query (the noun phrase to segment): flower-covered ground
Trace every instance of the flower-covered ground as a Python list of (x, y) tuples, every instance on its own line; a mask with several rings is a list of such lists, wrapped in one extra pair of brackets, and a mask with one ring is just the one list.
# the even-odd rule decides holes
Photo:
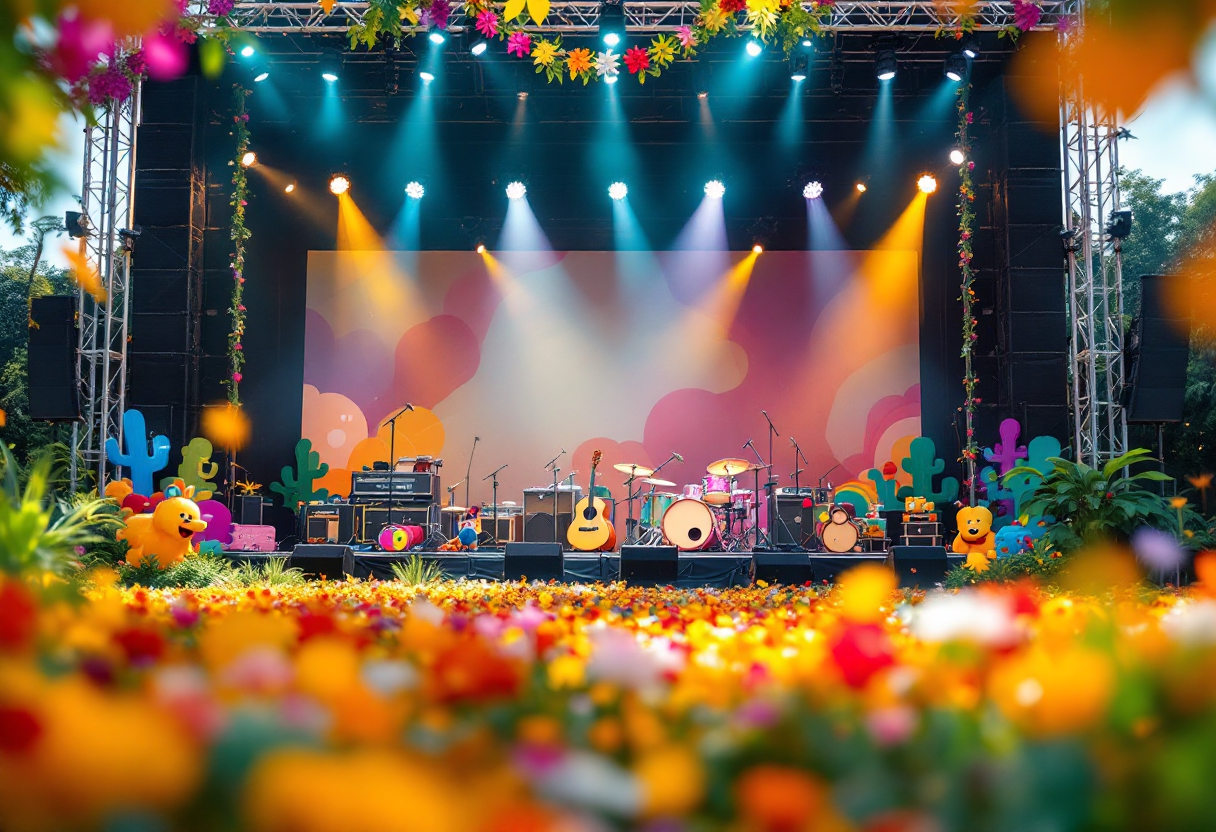
[(513, 832), (527, 830), (906, 830), (1200, 829), (1216, 816), (1216, 603), (1199, 588), (1180, 593), (1128, 586), (1096, 595), (1023, 587), (914, 595), (896, 591), (889, 571), (862, 567), (833, 588), (649, 589), (613, 585), (358, 582), (205, 590), (122, 589), (103, 572), (81, 597), (63, 586), (7, 580), (0, 585), (0, 825), (1, 829), (396, 830)]

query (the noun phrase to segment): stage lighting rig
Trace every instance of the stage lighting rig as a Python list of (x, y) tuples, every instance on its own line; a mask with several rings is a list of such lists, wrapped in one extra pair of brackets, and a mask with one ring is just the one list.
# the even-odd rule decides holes
[(526, 185), (522, 182), (517, 180), (509, 183), (506, 187), (506, 194), (509, 200), (519, 200), (524, 198), (527, 192)]
[(434, 74), (428, 71), (420, 71), (418, 74), (419, 78), (425, 83), (423, 84), (429, 84), (435, 80)]
[(961, 166), (967, 158), (962, 148), (955, 146), (949, 153), (949, 159), (951, 163), (957, 166)]
[(475, 248), (477, 254), (481, 255), (486, 253), (486, 247), (484, 243), (478, 243)]
[(447, 38), (446, 33), (437, 29), (432, 31), (428, 34), (428, 38), (432, 44), (439, 46), (444, 44)]
[(270, 70), (269, 63), (263, 58), (259, 58), (251, 65), (251, 76), (254, 83), (260, 83), (268, 79), (270, 75)]
[(604, 80), (605, 84), (616, 84), (619, 80), (619, 71), (605, 75)]
[(294, 193), (296, 189), (296, 182), (291, 182), (286, 185), (284, 189), (285, 193), (290, 194)]
[(945, 63), (944, 72), (945, 76), (952, 81), (957, 82), (961, 82), (966, 78), (969, 71), (969, 61), (967, 57), (962, 51), (955, 52), (948, 56)]
[(243, 155), (240, 161), (241, 167), (249, 168), (257, 163), (257, 157), (255, 152), (251, 151), (247, 151)]
[(338, 173), (332, 176), (329, 184), (329, 188), (332, 194), (339, 196), (346, 193), (350, 190), (351, 184), (350, 180), (346, 175)]
[(251, 45), (244, 45), (240, 50), (240, 55), (245, 58), (252, 57), (255, 53), (255, 48)]
[(628, 194), (628, 187), (624, 182), (616, 181), (609, 185), (608, 192), (610, 198), (615, 201), (620, 201), (625, 199)]
[(322, 79), (328, 83), (335, 83), (340, 79), (342, 67), (342, 61), (340, 56), (336, 52), (330, 51), (326, 51), (322, 56), (320, 62), (320, 75)]
[(975, 42), (976, 40), (973, 34), (965, 34), (958, 42), (958, 51), (968, 59), (973, 60), (978, 57), (979, 52)]
[(624, 0), (603, 0), (600, 5), (599, 24), (599, 36), (604, 45), (611, 48), (620, 45), (624, 41), (626, 34)]
[(824, 190), (822, 183), (817, 180), (812, 180), (805, 185), (802, 192), (805, 199), (812, 200), (820, 199), (823, 196)]
[(863, 194), (867, 192), (868, 188), (867, 183), (860, 181), (855, 184), (856, 191), (860, 194)]
[(1121, 240), (1125, 239), (1130, 235), (1133, 225), (1133, 215), (1131, 210), (1125, 209), (1113, 212), (1105, 228), (1106, 234), (1113, 240)]
[(405, 191), (408, 197), (413, 200), (421, 200), (425, 194), (425, 188), (419, 181), (410, 181), (405, 187)]
[(890, 37), (883, 37), (876, 40), (875, 47), (877, 51), (875, 68), (876, 76), (879, 81), (889, 81), (895, 78), (898, 70), (898, 61), (896, 56), (895, 43), (894, 39)]
[(479, 56), (486, 52), (488, 48), (488, 41), (482, 38), (474, 42), (470, 50), (471, 54), (475, 56)]
[(936, 178), (929, 174), (924, 174), (918, 181), (918, 187), (921, 192), (927, 195), (932, 194), (936, 191), (938, 186)]
[(809, 74), (810, 55), (805, 52), (793, 54), (790, 59), (791, 69), (791, 80), (797, 83), (805, 81)]
[(703, 188), (705, 196), (711, 199), (718, 200), (723, 198), (726, 190), (725, 185), (719, 180), (715, 179), (707, 182)]
[(701, 58), (695, 58), (692, 65), (693, 73), (693, 82), (696, 95), (698, 99), (705, 99), (708, 97), (710, 84), (710, 65), (707, 59)]
[(761, 243), (757, 243), (753, 245), (752, 250), (753, 254), (759, 255), (764, 252), (764, 247)]
[(755, 58), (761, 55), (763, 51), (763, 47), (760, 41), (754, 38), (749, 38), (745, 46), (745, 50), (748, 56)]

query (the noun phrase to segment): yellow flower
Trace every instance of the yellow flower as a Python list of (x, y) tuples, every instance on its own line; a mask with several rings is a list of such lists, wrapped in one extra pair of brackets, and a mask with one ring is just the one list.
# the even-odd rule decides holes
[(557, 56), (558, 49), (555, 43), (547, 40), (540, 40), (534, 47), (531, 54), (534, 59), (534, 65), (545, 67), (552, 65)]
[(1101, 718), (1111, 697), (1116, 679), (1110, 659), (1097, 651), (1069, 645), (1053, 651), (1038, 647), (1013, 655), (995, 667), (989, 679), (989, 691), (1000, 710), (1023, 730), (1035, 736), (1053, 736), (1083, 732)]
[(1184, 508), (1189, 504), (1186, 498), (1177, 495), (1176, 497), (1172, 498), (1170, 502), (1171, 506), (1176, 509), (1180, 509)]
[(727, 24), (728, 16), (717, 3), (701, 15), (700, 24), (709, 32), (715, 34), (720, 31)]
[(676, 43), (672, 37), (664, 35), (660, 35), (654, 39), (648, 51), (651, 58), (652, 62), (661, 66), (667, 66), (673, 61), (676, 48)]
[(572, 80), (578, 75), (591, 70), (591, 50), (584, 48), (578, 48), (570, 51), (567, 57), (567, 66), (570, 72), (570, 76)]
[(839, 581), (839, 590), (841, 601), (841, 612), (844, 617), (856, 622), (865, 623), (880, 621), (886, 614), (882, 607), (896, 587), (895, 576), (891, 570), (883, 566), (866, 564), (852, 569), (842, 575)]
[(651, 817), (660, 816), (678, 817), (691, 811), (701, 803), (705, 790), (705, 774), (697, 755), (687, 747), (674, 745), (659, 748), (642, 756), (635, 768), (635, 773), (642, 786), (644, 814)]

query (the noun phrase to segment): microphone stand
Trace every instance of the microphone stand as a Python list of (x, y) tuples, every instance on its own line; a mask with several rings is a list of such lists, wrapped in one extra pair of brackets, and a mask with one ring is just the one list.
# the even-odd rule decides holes
[(466, 470), (465, 487), (465, 508), (467, 509), (471, 507), (469, 500), (469, 491), (472, 465), (476, 447), (480, 437), (476, 436), (470, 453), (469, 462)]
[(769, 473), (766, 483), (766, 499), (769, 510), (768, 523), (769, 541), (772, 542), (773, 538), (774, 517), (776, 516), (777, 501), (773, 478), (774, 449), (773, 444), (774, 437), (780, 435), (776, 429), (771, 419), (765, 410), (760, 411), (768, 423), (769, 431)]
[(395, 426), (398, 419), (402, 414), (415, 410), (412, 404), (408, 403), (385, 423), (390, 425), (390, 472), (388, 490), (388, 501), (389, 525), (393, 525), (393, 510), (395, 498), (395, 477), (397, 470), (397, 461), (395, 455)]
[(795, 486), (795, 493), (801, 497), (799, 476), (805, 469), (799, 468), (799, 457), (801, 456), (803, 463), (809, 465), (809, 461), (807, 460), (795, 438), (791, 436), (791, 442), (795, 450), (795, 461), (793, 477)]
[[(757, 457), (760, 464), (754, 469), (755, 483), (755, 522), (754, 526), (757, 534), (756, 549), (763, 543), (770, 548), (773, 544), (771, 536), (761, 527), (759, 511), (759, 502), (758, 497), (760, 489), (759, 484), (759, 471), (768, 469), (769, 473), (765, 480), (770, 480), (772, 465), (766, 464), (755, 447), (753, 440), (749, 438), (748, 442), (744, 445), (744, 450), (750, 448)], [(772, 526), (772, 518), (770, 513), (769, 525)]]
[(552, 468), (553, 480), (553, 487), (552, 491), (553, 499), (553, 512), (554, 534), (553, 542), (558, 543), (558, 501), (558, 478), (557, 476), (561, 469), (556, 464), (559, 459), (566, 453), (564, 447), (561, 452), (545, 465), (546, 470)]
[(498, 506), (497, 495), (498, 480), (496, 475), (502, 470), (509, 466), (504, 464), (487, 476), (483, 478), (483, 482), (487, 479), (493, 479), (492, 486), (493, 493), (492, 512), (492, 542), (496, 548), (499, 542), (497, 536), (497, 521), (498, 517), (497, 510)]

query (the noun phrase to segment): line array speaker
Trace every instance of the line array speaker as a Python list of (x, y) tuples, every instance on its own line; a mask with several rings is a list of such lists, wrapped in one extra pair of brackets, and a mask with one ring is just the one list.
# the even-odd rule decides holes
[(76, 377), (76, 352), (78, 337), (75, 319), (75, 299), (69, 296), (45, 296), (31, 301), (28, 358), (28, 388), (29, 414), (31, 418), (52, 421), (74, 421), (80, 418), (78, 387)]
[(1183, 419), (1191, 322), (1189, 318), (1179, 318), (1168, 310), (1163, 297), (1164, 291), (1171, 281), (1184, 279), (1176, 276), (1142, 276), (1141, 281), (1141, 314), (1133, 321), (1125, 352), (1128, 380), (1123, 397), (1129, 423), (1155, 423), (1178, 422)]

